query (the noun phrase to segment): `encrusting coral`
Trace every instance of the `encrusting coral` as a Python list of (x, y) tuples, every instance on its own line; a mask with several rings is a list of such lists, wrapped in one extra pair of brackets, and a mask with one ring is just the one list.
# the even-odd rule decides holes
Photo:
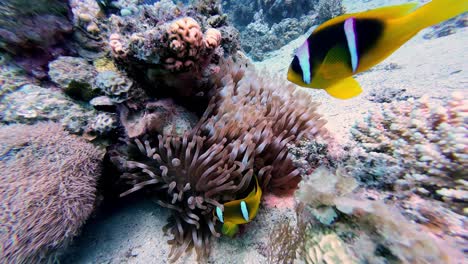
[(133, 87), (133, 82), (124, 75), (118, 72), (114, 71), (104, 71), (97, 74), (95, 83), (95, 87), (99, 89), (104, 93), (115, 103), (121, 103), (127, 100), (129, 91)]
[(101, 163), (103, 156), (103, 152), (84, 140), (69, 134), (63, 130), (60, 124), (52, 123), (40, 123), (32, 126), (24, 125), (16, 125), (4, 126), (0, 128), (0, 192), (3, 201), (0, 207), (0, 257), (4, 263), (43, 263), (49, 261), (50, 253), (62, 247), (74, 237), (93, 210), (96, 196), (96, 184), (101, 172)]
[(370, 113), (363, 122), (357, 123), (351, 131), (353, 137), (360, 149), (357, 153), (357, 159), (350, 171), (366, 184), (372, 186), (385, 186), (394, 189), (411, 190), (421, 195), (443, 200), (449, 203), (454, 207), (460, 207), (462, 203), (467, 201), (468, 195), (467, 185), (464, 180), (467, 176), (468, 156), (467, 139), (468, 131), (468, 103), (461, 93), (455, 93), (449, 101), (443, 106), (434, 104), (425, 97), (418, 100), (385, 105), (382, 111)]
[(173, 246), (170, 256), (175, 260), (184, 252), (194, 246), (199, 258), (206, 258), (209, 252), (211, 236), (220, 236), (215, 227), (217, 220), (213, 212), (217, 206), (221, 208), (223, 203), (243, 197), (256, 176), (265, 192), (281, 192), (293, 190), (299, 181), (300, 177), (288, 154), (287, 144), (304, 137), (311, 139), (326, 134), (323, 128), (324, 122), (315, 111), (317, 104), (312, 103), (308, 95), (300, 92), (292, 93), (293, 86), (269, 76), (263, 76), (227, 61), (214, 81), (215, 93), (214, 98), (196, 127), (181, 136), (162, 135), (154, 136), (147, 134), (113, 150), (110, 154), (111, 159), (118, 169), (123, 173), (121, 179), (131, 187), (120, 195), (124, 196), (144, 188), (157, 199), (159, 204), (175, 211), (167, 228), (174, 237), (170, 242)]

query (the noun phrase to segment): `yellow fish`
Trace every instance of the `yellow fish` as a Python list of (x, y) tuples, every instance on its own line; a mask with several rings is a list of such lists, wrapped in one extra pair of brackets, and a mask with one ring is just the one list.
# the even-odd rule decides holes
[(253, 189), (248, 196), (243, 199), (236, 200), (228, 202), (223, 204), (224, 210), (219, 207), (216, 207), (215, 213), (220, 222), (223, 223), (222, 230), (222, 234), (232, 237), (238, 232), (238, 225), (247, 223), (254, 219), (258, 211), (261, 198), (262, 194), (262, 191), (258, 183), (258, 181), (255, 176), (255, 185)]
[(435, 0), (416, 9), (418, 3), (411, 3), (395, 6), (384, 7), (359, 13), (347, 14), (334, 18), (317, 27), (304, 43), (298, 48), (288, 71), (288, 80), (300, 86), (311, 88), (325, 89), (327, 93), (336, 98), (345, 99), (351, 98), (360, 94), (362, 90), (359, 84), (352, 76), (356, 74), (367, 70), (386, 58), (421, 30), (468, 11), (468, 0)]

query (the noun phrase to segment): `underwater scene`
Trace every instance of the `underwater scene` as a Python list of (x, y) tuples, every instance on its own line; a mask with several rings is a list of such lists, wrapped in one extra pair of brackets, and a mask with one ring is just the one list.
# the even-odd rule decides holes
[(58, 263), (69, 264), (161, 264), (165, 263), (258, 264), (333, 264), (468, 263), (468, 0), (33, 0), (1, 0), (0, 13), (0, 264)]

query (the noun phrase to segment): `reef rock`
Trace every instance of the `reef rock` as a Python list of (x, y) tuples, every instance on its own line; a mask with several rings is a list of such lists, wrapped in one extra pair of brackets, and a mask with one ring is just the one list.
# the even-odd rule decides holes
[(77, 57), (71, 57), (61, 56), (49, 64), (49, 75), (52, 81), (64, 90), (65, 93), (76, 99), (80, 99), (88, 101), (98, 94), (93, 87), (97, 73), (94, 67), (85, 60), (85, 59)]
[(0, 6), (0, 43), (0, 47), (13, 55), (18, 64), (29, 73), (37, 77), (42, 78), (46, 77), (46, 69), (47, 63), (58, 55), (66, 52), (63, 44), (65, 39), (72, 31), (72, 25), (69, 19), (69, 9), (68, 5), (65, 1), (55, 0), (40, 0), (32, 2), (25, 0), (4, 0)]
[(33, 85), (25, 85), (16, 91), (6, 95), (0, 100), (1, 123), (18, 123), (33, 124), (39, 121), (58, 121), (69, 131), (73, 133), (81, 133), (89, 120), (94, 116), (93, 110), (79, 104), (70, 99), (59, 91), (54, 90)]

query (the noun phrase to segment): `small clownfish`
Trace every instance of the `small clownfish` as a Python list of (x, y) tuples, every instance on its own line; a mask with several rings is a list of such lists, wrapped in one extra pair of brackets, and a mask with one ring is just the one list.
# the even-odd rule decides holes
[(300, 86), (319, 89), (325, 89), (327, 93), (336, 98), (343, 99), (351, 98), (360, 94), (362, 90), (359, 84), (352, 76), (356, 74), (367, 70), (386, 58), (421, 30), (468, 11), (468, 0), (434, 0), (416, 10), (417, 3), (411, 3), (395, 6), (384, 7), (359, 13), (347, 14), (334, 18), (317, 27), (304, 43), (298, 48), (288, 71), (288, 80)]
[(239, 228), (238, 225), (247, 223), (254, 219), (257, 214), (259, 208), (262, 192), (257, 179), (255, 176), (255, 185), (253, 189), (248, 196), (243, 199), (236, 200), (227, 202), (223, 204), (224, 210), (217, 206), (214, 213), (221, 223), (223, 223), (222, 228), (222, 234), (232, 237), (237, 233)]

